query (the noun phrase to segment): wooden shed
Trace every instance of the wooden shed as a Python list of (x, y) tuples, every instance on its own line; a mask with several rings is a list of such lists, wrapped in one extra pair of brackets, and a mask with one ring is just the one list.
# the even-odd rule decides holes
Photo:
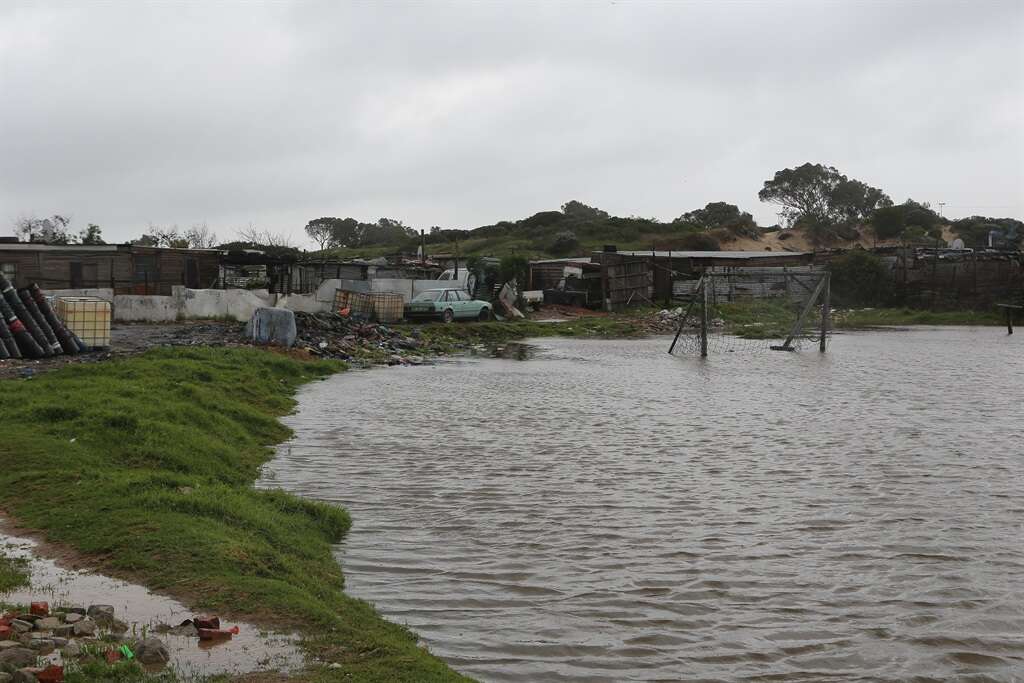
[(19, 288), (37, 282), (42, 289), (65, 289), (110, 288), (117, 294), (147, 294), (170, 295), (172, 286), (184, 285), (193, 289), (216, 287), (219, 274), (220, 251), (216, 250), (188, 249), (170, 249), (129, 245), (52, 245), (20, 242), (16, 243), (0, 243), (0, 271)]

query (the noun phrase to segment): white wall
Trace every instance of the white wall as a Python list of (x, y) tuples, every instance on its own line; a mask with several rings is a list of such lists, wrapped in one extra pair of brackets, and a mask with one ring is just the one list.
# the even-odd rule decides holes
[(244, 322), (249, 321), (256, 308), (269, 307), (286, 308), (293, 311), (311, 313), (329, 311), (338, 288), (361, 292), (393, 292), (401, 294), (405, 303), (423, 291), (453, 284), (435, 280), (389, 279), (356, 280), (329, 279), (323, 281), (314, 294), (276, 295), (264, 290), (226, 289), (190, 289), (180, 286), (173, 287), (171, 296), (145, 295), (115, 295), (111, 289), (45, 290), (47, 295), (80, 296), (93, 296), (112, 302), (114, 320), (124, 322), (169, 322), (182, 319), (213, 318), (231, 318)]

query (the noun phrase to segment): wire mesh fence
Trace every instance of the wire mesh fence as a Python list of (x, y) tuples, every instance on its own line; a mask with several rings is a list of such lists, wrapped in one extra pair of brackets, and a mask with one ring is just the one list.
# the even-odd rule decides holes
[(812, 343), (821, 350), (825, 350), (828, 342), (829, 280), (827, 273), (810, 269), (767, 268), (707, 270), (700, 279), (674, 283), (678, 303), (685, 303), (670, 353), (708, 356), (723, 353), (758, 354), (774, 350), (796, 351)]

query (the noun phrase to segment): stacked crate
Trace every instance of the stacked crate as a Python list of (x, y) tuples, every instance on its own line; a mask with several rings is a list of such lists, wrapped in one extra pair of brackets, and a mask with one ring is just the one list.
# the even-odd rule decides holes
[(78, 336), (88, 348), (105, 348), (110, 346), (111, 307), (109, 302), (95, 297), (84, 297), (58, 296), (56, 300), (56, 313), (64, 322), (67, 328)]

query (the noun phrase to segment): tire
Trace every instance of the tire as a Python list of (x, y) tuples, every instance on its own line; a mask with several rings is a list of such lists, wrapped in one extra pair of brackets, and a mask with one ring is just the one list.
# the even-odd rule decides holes
[(491, 318), (490, 309), (486, 308), (482, 308), (478, 316), (478, 320), (481, 322), (488, 322)]
[(442, 319), (444, 323), (452, 323), (454, 320), (454, 314), (453, 310), (449, 308), (444, 311), (442, 315)]

